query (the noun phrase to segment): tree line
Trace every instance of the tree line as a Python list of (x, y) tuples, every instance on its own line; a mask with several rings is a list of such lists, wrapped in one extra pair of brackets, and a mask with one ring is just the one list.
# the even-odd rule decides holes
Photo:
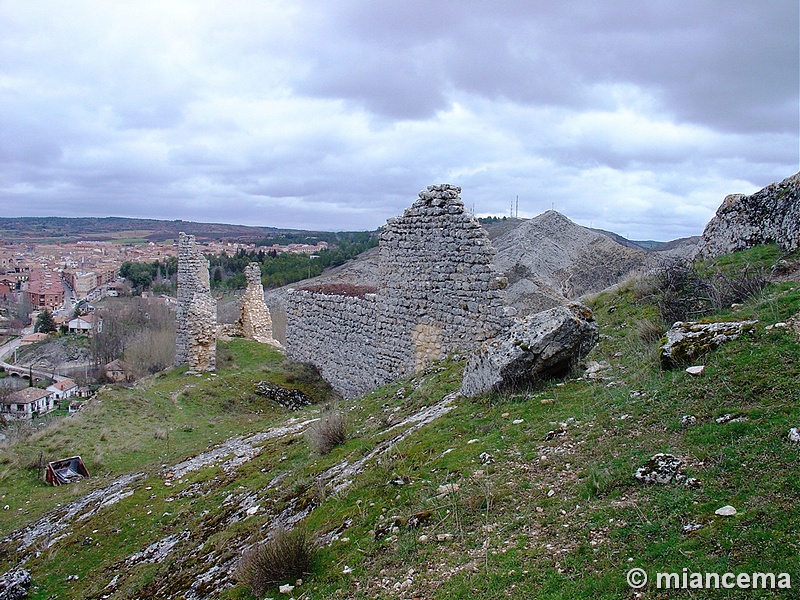
[[(242, 248), (232, 255), (208, 255), (211, 289), (240, 289), (246, 287), (245, 268), (251, 262), (260, 263), (262, 283), (267, 290), (319, 275), (325, 269), (343, 264), (364, 251), (377, 245), (377, 235), (373, 232), (340, 232), (328, 234), (336, 245), (312, 255), (289, 253), (279, 253), (275, 250), (246, 251)], [(171, 257), (165, 261), (146, 263), (124, 262), (119, 272), (138, 294), (147, 289), (157, 293), (174, 293), (177, 282), (177, 258)]]

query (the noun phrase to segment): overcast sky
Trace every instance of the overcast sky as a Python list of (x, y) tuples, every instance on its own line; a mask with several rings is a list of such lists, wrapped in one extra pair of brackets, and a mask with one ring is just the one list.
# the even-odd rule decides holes
[(520, 216), (532, 217), (552, 207), (581, 224), (608, 229), (635, 239), (668, 239), (699, 234), (727, 193), (751, 193), (800, 170), (800, 33), (798, 0), (563, 1), (559, 0), (226, 0), (90, 1), (0, 0), (0, 211), (3, 216), (127, 216), (332, 230), (375, 229), (410, 205), (428, 184), (449, 183), (461, 186), (464, 203), (479, 215), (506, 215), (518, 195)]

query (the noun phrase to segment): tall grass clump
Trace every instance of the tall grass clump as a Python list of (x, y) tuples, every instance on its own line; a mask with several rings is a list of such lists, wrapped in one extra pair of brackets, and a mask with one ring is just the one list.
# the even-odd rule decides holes
[(330, 410), (323, 413), (323, 416), (308, 429), (306, 435), (309, 443), (313, 450), (319, 454), (324, 455), (329, 453), (337, 446), (345, 443), (347, 439), (347, 421), (345, 416), (337, 410)]
[(271, 540), (253, 546), (244, 552), (237, 565), (236, 576), (239, 582), (249, 587), (253, 594), (260, 597), (273, 587), (286, 582), (293, 583), (310, 572), (315, 552), (315, 545), (306, 527), (298, 526), (291, 530), (279, 528)]

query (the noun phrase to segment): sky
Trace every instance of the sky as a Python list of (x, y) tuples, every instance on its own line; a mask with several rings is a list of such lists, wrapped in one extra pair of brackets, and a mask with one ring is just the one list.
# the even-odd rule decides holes
[(728, 193), (750, 193), (800, 171), (800, 9), (797, 0), (289, 0), (170, 0), (123, 2), (76, 0), (0, 0), (0, 216), (123, 216), (324, 230), (373, 230), (411, 205), (426, 186), (443, 182), (461, 186), (464, 205), (478, 216), (508, 215), (518, 202), (519, 217), (531, 217), (553, 208), (580, 224), (611, 230), (632, 239), (666, 240), (699, 234)]

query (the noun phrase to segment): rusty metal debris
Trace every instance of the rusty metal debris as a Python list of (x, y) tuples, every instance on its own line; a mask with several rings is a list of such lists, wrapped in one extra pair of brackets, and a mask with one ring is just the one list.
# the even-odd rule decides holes
[(45, 476), (47, 482), (55, 486), (68, 484), (76, 482), (84, 478), (90, 477), (89, 473), (85, 465), (80, 456), (74, 456), (69, 458), (53, 461), (48, 463)]

